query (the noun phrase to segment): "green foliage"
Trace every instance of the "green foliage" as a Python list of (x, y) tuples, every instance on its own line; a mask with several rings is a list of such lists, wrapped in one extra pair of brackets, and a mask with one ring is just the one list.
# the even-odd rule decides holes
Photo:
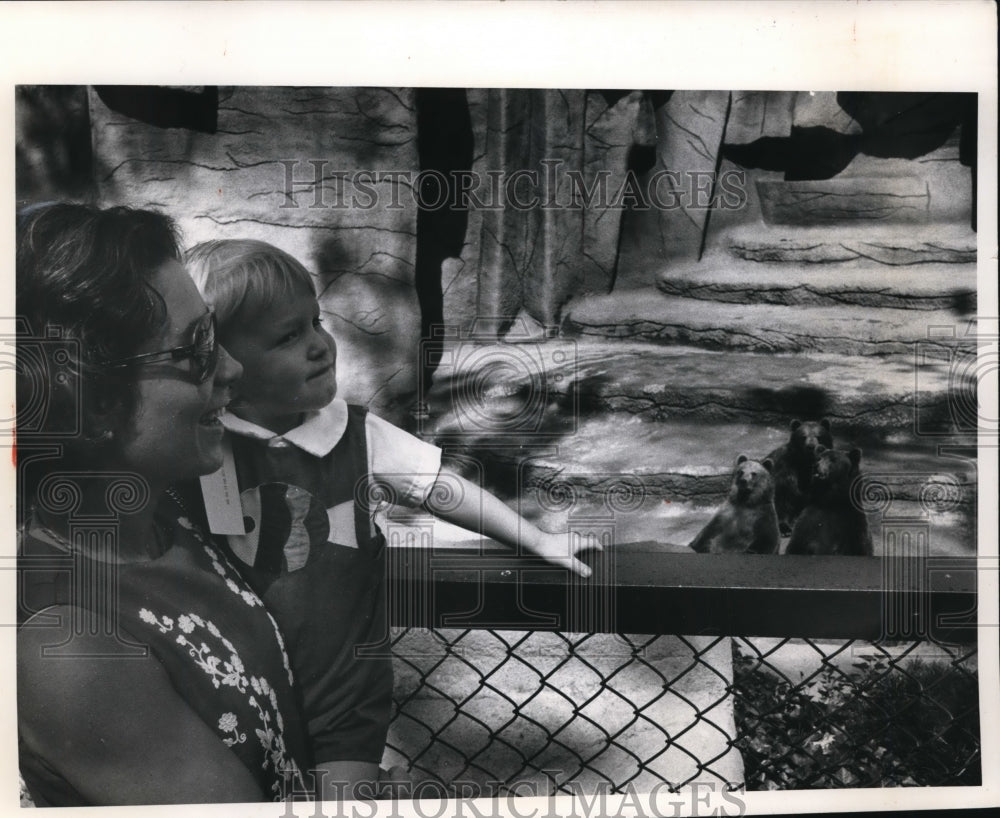
[(850, 674), (828, 663), (815, 674), (796, 684), (763, 665), (760, 660), (737, 651), (734, 657), (734, 706), (739, 739), (734, 744), (743, 754), (747, 790), (821, 789), (846, 787), (979, 785), (981, 776), (977, 677), (958, 662), (893, 662), (885, 655), (862, 657)]

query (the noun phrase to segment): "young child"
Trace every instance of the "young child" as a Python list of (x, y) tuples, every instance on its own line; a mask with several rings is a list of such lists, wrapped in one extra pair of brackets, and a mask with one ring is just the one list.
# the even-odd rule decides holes
[[(457, 485), (461, 500), (437, 516), (512, 546), (519, 542), (528, 550), (587, 577), (591, 571), (571, 553), (567, 534), (544, 534), (488, 492), (441, 468), (441, 451), (360, 408), (336, 399), (336, 344), (322, 324), (312, 278), (306, 269), (288, 254), (262, 241), (228, 240), (203, 243), (189, 251), (186, 265), (206, 300), (215, 310), (220, 342), (243, 367), (243, 375), (224, 421), (232, 448), (229, 477), (235, 471), (245, 532), (228, 535), (228, 544), (283, 630), (302, 699), (315, 766), (325, 782), (317, 796), (333, 799), (351, 795), (342, 787), (377, 780), (391, 712), (392, 666), (387, 648), (358, 653), (356, 648), (381, 642), (387, 633), (385, 541), (374, 522), (367, 489), (372, 478), (392, 487), (397, 504), (426, 507), (435, 514), (432, 495), (438, 481), (447, 481), (451, 497)], [(222, 493), (227, 466), (203, 483), (207, 498)]]

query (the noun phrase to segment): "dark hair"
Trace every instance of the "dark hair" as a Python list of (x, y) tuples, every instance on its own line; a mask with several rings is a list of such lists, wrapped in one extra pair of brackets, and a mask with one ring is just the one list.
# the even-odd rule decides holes
[(16, 309), (19, 321), (17, 376), (17, 430), (19, 437), (63, 438), (65, 455), (63, 462), (79, 463), (86, 452), (85, 466), (97, 466), (103, 454), (102, 436), (95, 432), (95, 417), (111, 432), (122, 430), (136, 412), (135, 376), (131, 370), (106, 370), (100, 363), (134, 354), (141, 344), (156, 335), (166, 323), (166, 308), (160, 295), (148, 284), (151, 274), (166, 261), (180, 259), (178, 234), (172, 220), (163, 214), (121, 207), (102, 209), (90, 205), (59, 203), (36, 206), (20, 213), (17, 222), (16, 279)]

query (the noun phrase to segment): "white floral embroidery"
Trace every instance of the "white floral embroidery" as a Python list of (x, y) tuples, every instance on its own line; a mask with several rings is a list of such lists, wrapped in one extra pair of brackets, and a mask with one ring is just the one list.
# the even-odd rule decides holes
[(219, 730), (225, 733), (233, 733), (233, 738), (224, 737), (223, 741), (226, 745), (231, 747), (235, 744), (240, 743), (245, 743), (247, 734), (238, 732), (238, 720), (235, 714), (230, 712), (222, 715), (219, 720), (218, 725)]
[[(208, 556), (215, 570), (226, 582), (227, 588), (241, 597), (249, 607), (265, 607), (263, 602), (251, 589), (241, 588), (226, 571), (227, 565), (234, 574), (238, 574), (230, 565), (226, 558), (207, 544), (203, 544), (204, 551)], [(279, 646), (284, 668), (288, 676), (289, 684), (294, 684), (294, 675), (291, 668), (284, 640), (277, 622), (265, 609)], [(209, 622), (210, 633), (213, 625)], [(216, 631), (212, 635), (218, 635)]]
[(175, 519), (179, 525), (192, 533), (193, 535), (199, 542), (204, 543), (204, 537), (199, 526), (194, 525), (188, 517), (184, 516), (180, 516)]
[[(222, 641), (230, 653), (229, 661), (222, 661), (219, 657), (212, 655), (210, 647), (203, 641), (197, 645), (188, 639), (185, 633), (179, 633), (176, 637), (176, 643), (187, 648), (189, 654), (204, 671), (210, 675), (213, 684), (217, 689), (224, 685), (236, 687), (240, 692), (244, 692), (247, 684), (246, 679), (242, 676), (243, 664), (231, 643), (224, 639)], [(158, 620), (150, 613), (153, 618), (152, 624), (156, 625), (160, 632), (165, 634), (174, 630), (174, 622), (169, 616), (163, 616)], [(145, 609), (140, 612), (140, 618), (149, 623), (149, 619), (144, 615)], [(192, 624), (197, 617), (188, 613), (187, 618)]]
[[(289, 792), (306, 790), (303, 774), (285, 745), (282, 719), (276, 694), (263, 677), (248, 677), (242, 660), (233, 644), (212, 621), (192, 612), (181, 613), (176, 619), (166, 615), (158, 616), (148, 608), (140, 608), (139, 615), (141, 621), (158, 629), (161, 634), (174, 634), (175, 640), (204, 672), (216, 689), (226, 688), (248, 697), (247, 702), (256, 712), (261, 724), (254, 732), (262, 744), (265, 756), (262, 768), (272, 773), (271, 793), (274, 801), (283, 801)], [(224, 581), (228, 589), (237, 595), (250, 607), (260, 607), (269, 618), (290, 683), (293, 683), (289, 662), (282, 637), (274, 620), (266, 610), (261, 599), (246, 586), (239, 574), (228, 561), (185, 515), (175, 518), (179, 527), (187, 530), (201, 544), (215, 571)], [(220, 715), (217, 725), (221, 740), (230, 747), (246, 742), (247, 733), (239, 731), (239, 722), (235, 713), (227, 712)], [(206, 641), (195, 640), (193, 634), (199, 629), (208, 633), (216, 645), (215, 653)], [(226, 651), (217, 651), (219, 642)], [(250, 695), (249, 686), (257, 696)]]
[[(275, 780), (271, 787), (275, 801), (284, 799), (289, 786), (304, 787), (300, 771), (288, 752), (283, 738), (283, 722), (275, 692), (264, 677), (248, 676), (241, 658), (230, 640), (223, 636), (213, 622), (190, 611), (176, 618), (176, 643), (184, 647), (195, 662), (209, 677), (216, 690), (227, 686), (243, 694), (254, 692), (248, 698), (248, 703), (257, 713), (262, 726), (253, 730), (267, 757), (265, 767), (269, 767), (282, 777), (282, 781)], [(247, 734), (239, 731), (238, 719), (233, 712), (221, 714), (217, 724), (221, 740), (228, 746), (245, 743)], [(158, 617), (150, 610), (142, 608), (139, 613), (140, 619), (165, 634), (175, 631), (175, 619), (165, 615)], [(195, 642), (187, 637), (197, 629), (205, 630), (218, 640), (228, 653), (228, 657), (215, 655), (206, 641)]]
[(211, 561), (214, 569), (224, 579), (229, 590), (238, 595), (251, 607), (263, 607), (263, 603), (257, 595), (251, 590), (247, 588), (240, 588), (233, 578), (229, 576), (222, 562), (219, 558), (221, 555), (207, 545), (203, 545), (204, 549)]

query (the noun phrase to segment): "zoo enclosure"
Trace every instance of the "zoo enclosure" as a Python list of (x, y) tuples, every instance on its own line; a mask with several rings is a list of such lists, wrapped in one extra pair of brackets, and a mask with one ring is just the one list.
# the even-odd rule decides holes
[[(390, 611), (397, 671), (417, 682), (398, 694), (389, 745), (409, 766), (413, 777), (452, 792), (471, 783), (483, 793), (526, 780), (543, 782), (533, 793), (571, 793), (579, 786), (620, 790), (665, 785), (673, 792), (696, 781), (734, 788), (767, 789), (980, 784), (975, 558), (898, 556), (885, 558), (667, 554), (654, 543), (633, 543), (590, 554), (594, 577), (580, 581), (544, 564), (480, 549), (391, 549)], [(655, 660), (657, 641), (673, 633), (687, 660), (664, 664)], [(789, 649), (813, 658), (798, 679), (778, 657)], [(510, 691), (511, 664), (535, 686), (523, 696)], [(685, 720), (669, 720), (658, 707), (669, 696), (683, 705)], [(699, 673), (713, 684), (708, 698), (684, 692)], [(619, 702), (617, 719), (594, 704), (611, 696)], [(715, 739), (707, 756), (693, 735), (707, 730)], [(730, 752), (742, 755), (742, 780), (733, 780)], [(581, 690), (572, 690), (572, 677), (594, 679)], [(619, 684), (637, 669), (642, 686)], [(558, 648), (547, 655), (537, 650), (539, 639)], [(451, 684), (460, 675), (469, 683)]]

